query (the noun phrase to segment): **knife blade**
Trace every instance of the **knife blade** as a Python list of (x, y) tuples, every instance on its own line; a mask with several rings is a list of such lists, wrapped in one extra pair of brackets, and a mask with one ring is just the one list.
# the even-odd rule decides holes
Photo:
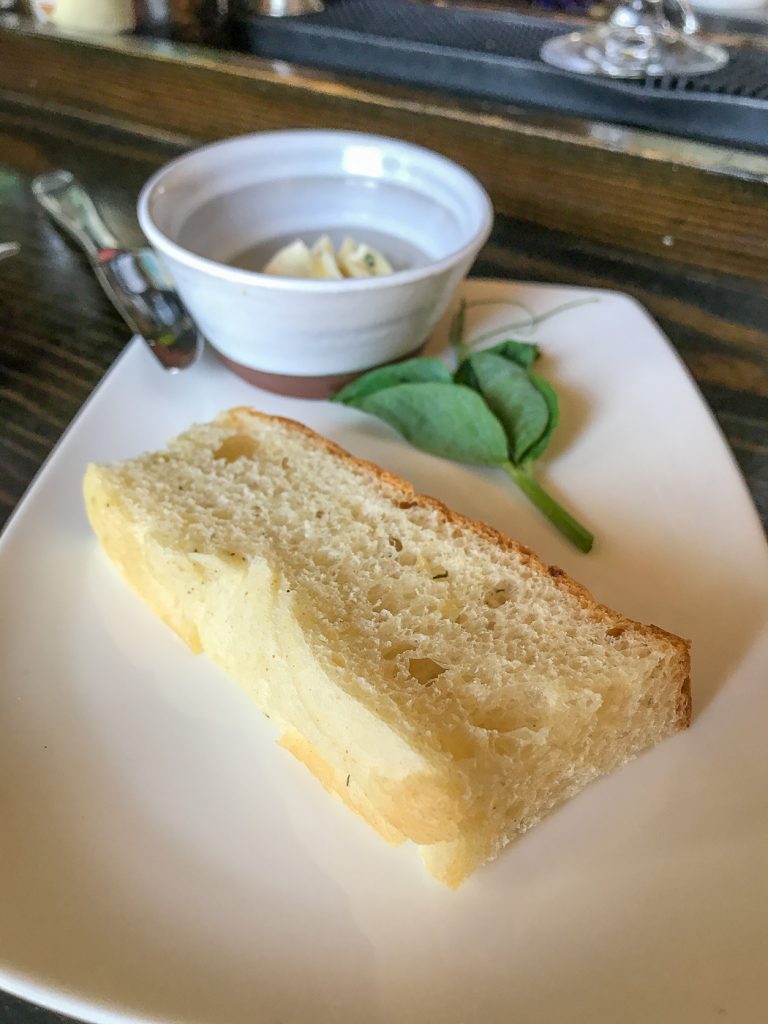
[(32, 183), (32, 194), (55, 222), (81, 246), (88, 256), (94, 272), (103, 289), (132, 331), (142, 337), (163, 367), (172, 372), (186, 368), (195, 362), (203, 348), (203, 338), (180, 299), (164, 266), (150, 247), (128, 249), (122, 246), (103, 221), (89, 195), (69, 171), (57, 170), (36, 177)]

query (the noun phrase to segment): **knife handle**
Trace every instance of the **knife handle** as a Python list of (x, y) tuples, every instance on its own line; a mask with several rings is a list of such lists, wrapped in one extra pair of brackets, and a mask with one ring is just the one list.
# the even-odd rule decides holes
[(97, 260), (104, 250), (120, 250), (122, 246), (104, 223), (89, 195), (70, 171), (56, 170), (36, 177), (32, 183), (32, 191), (36, 199), (52, 218), (82, 246), (91, 258)]

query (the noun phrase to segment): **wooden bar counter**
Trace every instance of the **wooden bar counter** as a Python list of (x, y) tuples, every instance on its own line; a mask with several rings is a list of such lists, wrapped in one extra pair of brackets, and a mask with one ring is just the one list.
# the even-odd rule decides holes
[[(306, 70), (229, 53), (135, 39), (85, 40), (62, 37), (7, 16), (0, 24), (0, 242), (18, 241), (21, 254), (0, 264), (0, 524), (6, 520), (58, 438), (129, 339), (128, 330), (105, 298), (83, 259), (42, 214), (30, 196), (31, 177), (49, 168), (68, 167), (83, 181), (120, 237), (139, 242), (134, 210), (138, 189), (154, 169), (180, 152), (203, 141), (261, 129), (313, 127), (354, 129), (394, 135), (429, 146), (466, 166), (489, 190), (497, 212), (495, 230), (473, 271), (476, 275), (614, 288), (635, 296), (660, 323), (702, 391), (736, 456), (764, 523), (768, 516), (768, 157), (607, 125), (534, 114), (505, 106)], [(41, 1024), (64, 1018), (0, 993), (0, 1024)]]

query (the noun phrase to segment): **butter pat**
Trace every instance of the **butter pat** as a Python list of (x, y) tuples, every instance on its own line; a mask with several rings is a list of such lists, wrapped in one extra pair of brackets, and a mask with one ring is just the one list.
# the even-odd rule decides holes
[(347, 236), (336, 254), (330, 236), (323, 235), (314, 244), (311, 250), (303, 240), (298, 239), (281, 248), (264, 267), (262, 272), (269, 275), (299, 278), (338, 280), (346, 278), (362, 278), (380, 276), (393, 273), (393, 267), (382, 253), (366, 243), (361, 243)]

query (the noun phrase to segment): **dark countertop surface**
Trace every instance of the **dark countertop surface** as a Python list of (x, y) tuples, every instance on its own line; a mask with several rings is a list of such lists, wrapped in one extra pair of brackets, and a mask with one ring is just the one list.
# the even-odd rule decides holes
[[(8, 518), (38, 469), (74, 415), (129, 340), (129, 332), (101, 292), (78, 251), (60, 236), (31, 200), (28, 186), (33, 175), (54, 167), (68, 167), (76, 173), (98, 201), (114, 229), (127, 240), (139, 238), (133, 212), (137, 191), (153, 169), (176, 154), (184, 143), (157, 130), (140, 130), (104, 116), (92, 119), (81, 111), (41, 109), (8, 93), (0, 94), (0, 241), (17, 240), (22, 253), (0, 265), (0, 524)], [(620, 229), (611, 243), (596, 240), (609, 229), (596, 230), (593, 238), (507, 213), (498, 215), (495, 231), (473, 271), (479, 275), (614, 288), (633, 294), (656, 318), (683, 359), (718, 420), (744, 474), (764, 524), (768, 524), (768, 295), (757, 275), (746, 276), (673, 262), (620, 244)], [(44, 1024), (63, 1018), (0, 992), (0, 1024)]]

